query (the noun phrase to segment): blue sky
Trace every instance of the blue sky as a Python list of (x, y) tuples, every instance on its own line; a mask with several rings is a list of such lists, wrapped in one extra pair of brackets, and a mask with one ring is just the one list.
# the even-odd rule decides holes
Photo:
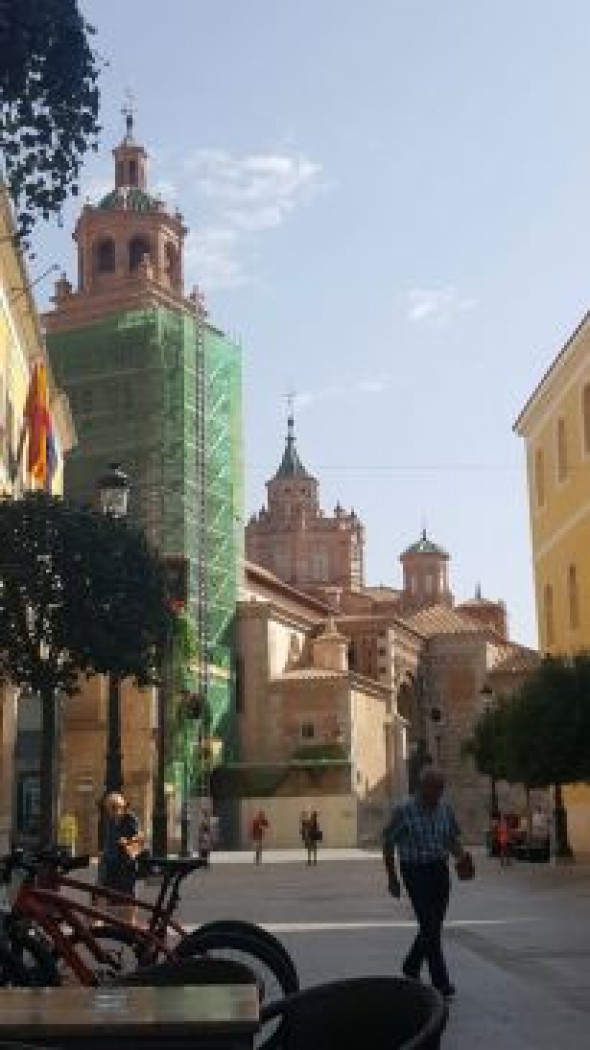
[[(187, 278), (204, 286), (212, 318), (244, 344), (247, 510), (262, 504), (265, 480), (279, 464), (285, 429), (286, 393), (295, 390), (299, 449), (305, 464), (320, 477), (322, 504), (353, 506), (366, 525), (367, 582), (400, 584), (399, 554), (425, 527), (452, 555), (452, 582), (457, 599), (471, 597), (479, 581), (486, 596), (507, 601), (512, 637), (534, 645), (536, 636), (523, 449), (511, 426), (525, 399), (587, 306), (590, 277), (590, 137), (588, 129), (590, 7), (585, 0), (370, 0), (364, 5), (345, 0), (168, 0), (166, 6), (153, 0), (81, 0), (82, 10), (98, 30), (97, 45), (110, 64), (103, 74), (102, 151), (87, 161), (83, 190), (93, 199), (111, 183), (111, 148), (121, 136), (123, 92), (130, 87), (137, 100), (136, 131), (150, 152), (152, 184), (182, 211), (191, 230), (187, 246)], [(56, 260), (73, 276), (72, 226), (76, 208), (68, 208), (63, 229), (45, 226), (37, 233), (33, 276)], [(47, 282), (39, 286), (42, 301), (51, 293)]]

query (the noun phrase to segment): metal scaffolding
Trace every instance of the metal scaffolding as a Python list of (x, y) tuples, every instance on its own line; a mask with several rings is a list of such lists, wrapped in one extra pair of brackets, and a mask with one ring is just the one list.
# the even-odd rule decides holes
[[(207, 322), (198, 296), (192, 309), (149, 308), (123, 312), (73, 330), (49, 334), (48, 345), (56, 377), (69, 396), (80, 442), (66, 462), (66, 491), (71, 498), (92, 502), (94, 482), (109, 461), (122, 463), (132, 482), (131, 516), (146, 530), (149, 539), (162, 554), (186, 559), (188, 567), (187, 612), (199, 635), (197, 664), (186, 671), (186, 688), (202, 695), (204, 702), (199, 742), (196, 734), (189, 749), (194, 758), (190, 784), (197, 793), (207, 793), (211, 745), (223, 744), (222, 758), (233, 758), (234, 664), (233, 636), (241, 542), (235, 521), (242, 520), (241, 352), (239, 346)], [(179, 746), (186, 750), (185, 726)]]

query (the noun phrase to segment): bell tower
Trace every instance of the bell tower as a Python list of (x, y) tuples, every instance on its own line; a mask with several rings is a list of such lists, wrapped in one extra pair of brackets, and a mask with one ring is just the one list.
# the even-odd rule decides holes
[[(113, 187), (96, 205), (86, 201), (72, 235), (77, 247), (77, 290), (62, 276), (56, 284), (54, 297), (61, 330), (123, 310), (158, 306), (175, 308), (188, 305), (184, 296), (184, 241), (187, 231), (180, 213), (169, 209), (164, 201), (149, 191), (148, 155), (144, 146), (135, 139), (133, 108), (128, 100), (124, 108), (125, 130), (123, 138), (113, 151), (114, 164)], [(51, 331), (52, 322), (50, 314), (47, 327)]]

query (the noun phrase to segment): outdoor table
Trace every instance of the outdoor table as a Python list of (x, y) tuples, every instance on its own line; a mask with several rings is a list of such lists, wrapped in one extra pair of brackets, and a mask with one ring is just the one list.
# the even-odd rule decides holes
[(179, 1050), (190, 1047), (206, 1047), (212, 1050), (251, 1050), (259, 1024), (259, 997), (256, 985), (239, 985), (88, 987), (0, 990), (0, 1040), (20, 1040), (65, 1050), (99, 1050), (123, 1047), (127, 1050)]

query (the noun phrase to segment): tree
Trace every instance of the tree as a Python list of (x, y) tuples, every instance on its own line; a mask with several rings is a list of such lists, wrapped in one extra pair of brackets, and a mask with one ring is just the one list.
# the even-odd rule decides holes
[(472, 737), (465, 742), (462, 748), (463, 754), (472, 758), (479, 773), (490, 778), (490, 818), (498, 812), (496, 785), (498, 780), (508, 779), (508, 767), (507, 720), (504, 705), (501, 703), (484, 711), (474, 726)]
[(56, 720), (60, 697), (75, 695), (84, 674), (109, 673), (133, 678), (141, 685), (155, 682), (168, 622), (164, 573), (160, 562), (148, 546), (143, 534), (119, 519), (104, 516), (88, 508), (74, 507), (56, 498), (37, 493), (16, 501), (5, 499), (0, 502), (0, 679), (39, 695), (42, 706), (41, 763), (41, 841), (50, 842), (55, 833), (56, 787)]
[(79, 192), (78, 177), (87, 148), (97, 149), (99, 94), (97, 84), (99, 73), (97, 57), (88, 43), (94, 29), (81, 17), (76, 0), (0, 0), (0, 148), (3, 158), (5, 180), (16, 209), (19, 233), (26, 241), (39, 214), (46, 220), (53, 214), (59, 214), (68, 193), (75, 195)]
[(562, 785), (587, 779), (590, 775), (590, 655), (580, 653), (576, 658), (547, 656), (511, 698), (508, 714), (509, 731), (508, 740), (508, 779), (524, 783), (527, 788), (552, 786), (554, 791), (554, 809), (556, 852), (560, 855), (571, 855), (567, 830), (567, 815), (562, 799)]

